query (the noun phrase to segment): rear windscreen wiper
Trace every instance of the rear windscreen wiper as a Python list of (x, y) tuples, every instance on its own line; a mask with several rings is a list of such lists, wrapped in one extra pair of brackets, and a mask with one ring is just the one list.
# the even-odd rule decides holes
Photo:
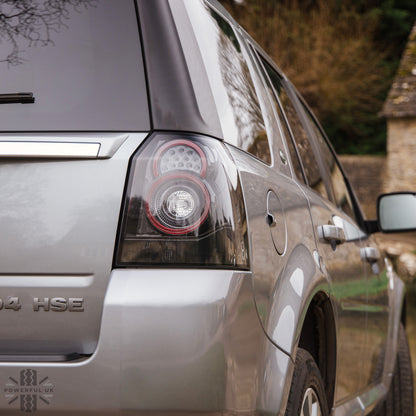
[(19, 92), (21, 93), (4, 94), (0, 94), (0, 104), (23, 103), (21, 104), (33, 103), (35, 102), (35, 98), (31, 92)]

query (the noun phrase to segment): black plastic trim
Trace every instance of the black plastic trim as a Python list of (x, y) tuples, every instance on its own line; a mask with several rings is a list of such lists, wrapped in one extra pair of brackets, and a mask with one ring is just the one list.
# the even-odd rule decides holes
[(32, 354), (0, 354), (0, 362), (43, 362), (41, 363), (52, 362), (56, 363), (59, 362), (69, 362), (86, 359), (90, 357), (90, 355), (83, 355), (76, 353), (69, 354), (44, 354), (40, 355)]
[(146, 62), (146, 52), (145, 47), (143, 43), (143, 36), (141, 22), (138, 7), (137, 1), (134, 1), (134, 5), (135, 9), (139, 35), (142, 54), (142, 58), (144, 70), (144, 75), (145, 79), (147, 96), (148, 108), (150, 126), (150, 130), (153, 130), (154, 128), (152, 109), (150, 98), (149, 87), (149, 83), (148, 72)]
[(137, 0), (141, 32), (142, 36), (143, 53), (147, 75), (149, 98), (153, 122), (153, 130), (169, 130), (192, 131), (206, 135), (218, 137), (221, 130), (220, 126), (205, 121), (210, 118), (201, 113), (184, 54), (174, 20), (168, 2), (164, 0)]
[(364, 223), (365, 230), (367, 234), (372, 234), (376, 233), (380, 231), (379, 225), (377, 220), (365, 220)]
[(21, 93), (4, 94), (0, 94), (0, 104), (11, 104), (16, 103), (27, 104), (31, 104), (35, 102), (35, 98), (31, 92), (19, 92)]

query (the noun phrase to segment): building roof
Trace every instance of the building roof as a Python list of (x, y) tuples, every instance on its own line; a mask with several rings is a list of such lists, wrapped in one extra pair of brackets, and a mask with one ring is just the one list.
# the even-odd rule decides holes
[(416, 22), (412, 29), (397, 72), (391, 88), (382, 110), (381, 115), (382, 115), (388, 118), (399, 118), (416, 117)]

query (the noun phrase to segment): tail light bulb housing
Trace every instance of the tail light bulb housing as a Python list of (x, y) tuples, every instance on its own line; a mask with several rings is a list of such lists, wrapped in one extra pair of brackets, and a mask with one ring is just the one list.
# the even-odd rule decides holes
[(147, 215), (150, 221), (156, 228), (165, 233), (173, 235), (183, 235), (193, 231), (201, 225), (207, 217), (210, 206), (210, 198), (208, 190), (202, 182), (197, 178), (191, 175), (183, 174), (170, 174), (161, 177), (153, 183), (145, 199), (145, 207)]
[(179, 134), (155, 133), (146, 140), (133, 156), (130, 164), (128, 183), (126, 192), (115, 261), (116, 266), (144, 266), (148, 265), (189, 267), (204, 266), (244, 269), (249, 268), (247, 225), (242, 192), (237, 169), (223, 143), (216, 139), (190, 134)]
[(204, 177), (206, 173), (207, 162), (206, 157), (201, 148), (190, 140), (172, 140), (161, 147), (155, 156), (153, 164), (153, 170), (155, 177), (165, 174), (171, 171), (180, 170), (188, 171), (197, 174), (202, 177)]

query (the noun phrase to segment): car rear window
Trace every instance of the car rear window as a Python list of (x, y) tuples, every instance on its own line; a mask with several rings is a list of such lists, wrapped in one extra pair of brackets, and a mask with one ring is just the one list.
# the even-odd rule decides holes
[[(0, 45), (0, 131), (133, 131), (148, 130), (150, 126), (147, 101), (147, 95), (136, 14), (133, 0), (87, 0), (61, 1), (33, 0), (29, 2), (9, 2), (1, 6)], [(33, 93), (35, 100), (33, 104), (4, 103), (6, 94)]]

